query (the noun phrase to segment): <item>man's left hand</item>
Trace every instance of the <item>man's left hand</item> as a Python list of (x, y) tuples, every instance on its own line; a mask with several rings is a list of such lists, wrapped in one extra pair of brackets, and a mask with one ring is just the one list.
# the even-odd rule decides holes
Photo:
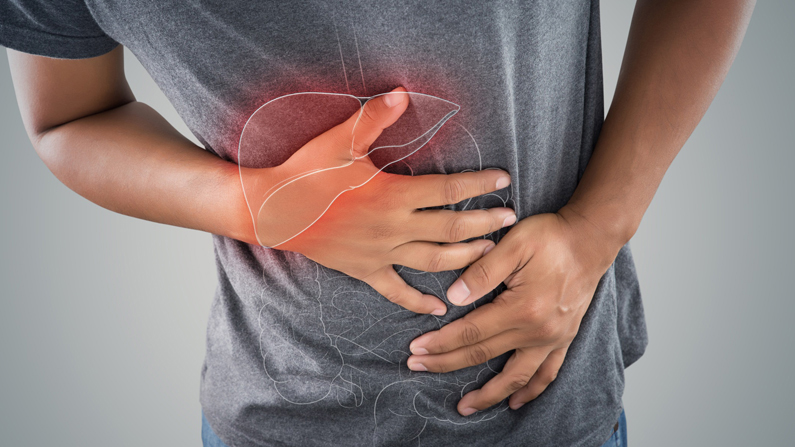
[(465, 306), (482, 297), (504, 282), (507, 288), (491, 302), (478, 307), (463, 317), (435, 331), (424, 334), (410, 344), (409, 368), (416, 371), (447, 372), (484, 363), (504, 353), (516, 349), (501, 371), (481, 388), (465, 395), (458, 404), (458, 413), (467, 416), (496, 404), (510, 395), (509, 406), (516, 409), (539, 396), (556, 377), (571, 343), (589, 306), (600, 279), (612, 263), (622, 244), (611, 241), (601, 229), (571, 209), (564, 207), (558, 213), (540, 214), (527, 218), (516, 224), (492, 250), (470, 266), (448, 290), (448, 298), (454, 305)]

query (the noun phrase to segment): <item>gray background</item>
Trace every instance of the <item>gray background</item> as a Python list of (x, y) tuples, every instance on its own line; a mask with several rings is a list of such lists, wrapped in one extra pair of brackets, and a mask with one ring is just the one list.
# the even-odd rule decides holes
[[(761, 0), (757, 6), (740, 54), (711, 108), (670, 169), (632, 243), (642, 286), (650, 338), (646, 354), (627, 370), (625, 401), (631, 445), (643, 446), (694, 445), (790, 445), (795, 404), (795, 362), (791, 346), (795, 329), (790, 323), (795, 304), (791, 281), (795, 276), (792, 192), (795, 188), (793, 137), (795, 90), (791, 78), (795, 64), (795, 1)], [(0, 56), (0, 130), (3, 160), (0, 170), (0, 445), (28, 446), (51, 445), (87, 446), (200, 445), (199, 375), (204, 353), (205, 326), (216, 281), (210, 235), (151, 223), (111, 213), (83, 199), (60, 184), (37, 157), (25, 135), (15, 100), (6, 59)], [(633, 1), (603, 1), (602, 16), (606, 104), (611, 100), (632, 12)], [(127, 52), (126, 73), (138, 99), (155, 107), (185, 134), (187, 129), (138, 62)]]

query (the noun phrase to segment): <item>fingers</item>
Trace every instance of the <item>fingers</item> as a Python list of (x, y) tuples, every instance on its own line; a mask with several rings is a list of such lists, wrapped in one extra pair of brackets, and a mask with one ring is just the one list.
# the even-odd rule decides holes
[(506, 187), (510, 184), (510, 177), (507, 172), (495, 169), (486, 169), (478, 172), (467, 172), (451, 174), (434, 174), (414, 176), (407, 176), (401, 180), (408, 183), (407, 192), (407, 203), (414, 208), (421, 208), (456, 204), (466, 199), (493, 192)]
[(413, 242), (402, 245), (393, 250), (394, 259), (393, 263), (405, 266), (417, 270), (429, 272), (437, 272), (460, 269), (469, 265), (489, 251), (495, 246), (494, 242), (484, 239), (479, 239), (467, 243), (439, 244), (428, 242)]
[(350, 135), (352, 152), (354, 157), (361, 157), (367, 154), (370, 146), (378, 137), (384, 129), (394, 124), (407, 108), (409, 103), (409, 95), (403, 87), (398, 87), (392, 91), (372, 97), (362, 107), (340, 126), (340, 130), (345, 131)]
[(498, 230), (506, 226), (513, 225), (516, 221), (516, 214), (511, 208), (492, 208), (485, 210), (469, 210), (465, 211), (437, 210), (414, 211), (407, 230), (416, 240), (451, 243), (485, 235)]
[(459, 402), (457, 407), (460, 414), (467, 417), (477, 411), (485, 409), (497, 404), (515, 392), (526, 386), (546, 357), (546, 347), (531, 350), (517, 351), (511, 356), (501, 372), (495, 376), (480, 389), (466, 394)]
[(528, 402), (537, 398), (557, 377), (559, 371), (562, 366), (568, 348), (560, 348), (551, 352), (544, 362), (541, 365), (527, 384), (513, 394), (509, 400), (509, 405), (512, 409), (516, 410)]
[(495, 300), (477, 308), (460, 318), (444, 326), (437, 331), (427, 332), (414, 339), (409, 347), (412, 354), (442, 354), (465, 346), (474, 345), (515, 327), (514, 317), (504, 309), (506, 300)]
[(464, 306), (482, 297), (494, 289), (510, 275), (520, 268), (521, 259), (525, 255), (517, 250), (515, 246), (504, 240), (486, 255), (479, 259), (466, 269), (462, 274), (450, 287), (447, 292), (447, 298), (453, 305)]
[(410, 286), (400, 277), (391, 265), (381, 269), (362, 279), (388, 300), (416, 313), (439, 315), (444, 315), (447, 309), (445, 303), (439, 299), (431, 295), (423, 294)]
[(479, 343), (462, 347), (453, 351), (435, 355), (412, 355), (407, 360), (407, 366), (414, 371), (447, 372), (458, 370), (463, 368), (482, 364), (498, 356), (515, 348), (519, 343), (521, 336), (516, 330), (510, 330)]

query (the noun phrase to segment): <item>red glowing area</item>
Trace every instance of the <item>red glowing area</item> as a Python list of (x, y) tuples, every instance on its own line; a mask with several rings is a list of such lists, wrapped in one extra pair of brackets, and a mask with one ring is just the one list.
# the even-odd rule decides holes
[[(252, 114), (241, 132), (238, 154), (241, 182), (258, 241), (262, 246), (295, 250), (302, 242), (302, 235), (312, 228), (312, 233), (337, 230), (331, 221), (335, 216), (344, 215), (346, 207), (368, 205), (357, 201), (356, 197), (365, 197), (375, 192), (368, 189), (385, 187), (384, 183), (372, 181), (384, 168), (404, 160), (424, 147), (448, 119), (458, 112), (460, 106), (437, 97), (398, 89), (366, 98), (334, 93), (309, 92), (284, 95), (267, 102)], [(350, 194), (359, 188), (363, 194)], [(345, 194), (347, 200), (338, 200)]]

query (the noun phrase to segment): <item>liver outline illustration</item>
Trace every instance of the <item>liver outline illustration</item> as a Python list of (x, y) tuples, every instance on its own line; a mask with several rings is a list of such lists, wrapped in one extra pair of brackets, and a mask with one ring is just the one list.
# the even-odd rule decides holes
[[(353, 129), (358, 125), (365, 102), (388, 93), (365, 97), (338, 93), (302, 92), (280, 96), (265, 103), (252, 113), (241, 132), (238, 151), (241, 183), (258, 242), (263, 246), (274, 248), (298, 236), (316, 223), (342, 194), (365, 185), (384, 169), (407, 158), (423, 148), (443, 125), (461, 109), (457, 104), (434, 96), (415, 92), (407, 92), (409, 105), (403, 115), (372, 144), (365, 156), (353, 157), (351, 147), (342, 158), (339, 152), (318, 150), (316, 157), (306, 151), (296, 152), (316, 137), (351, 117), (358, 109), (359, 115)], [(300, 169), (264, 192), (257, 188), (257, 177), (244, 168), (272, 168), (285, 163), (300, 164)], [(270, 239), (277, 242), (266, 244), (260, 232), (262, 226), (272, 229), (279, 227), (271, 224), (281, 218), (277, 211), (289, 210), (293, 223), (276, 234), (269, 234)], [(354, 165), (377, 152), (379, 161), (376, 172), (366, 176), (356, 175)], [(303, 187), (314, 191), (310, 197), (296, 195)], [(306, 182), (316, 183), (308, 188)]]

